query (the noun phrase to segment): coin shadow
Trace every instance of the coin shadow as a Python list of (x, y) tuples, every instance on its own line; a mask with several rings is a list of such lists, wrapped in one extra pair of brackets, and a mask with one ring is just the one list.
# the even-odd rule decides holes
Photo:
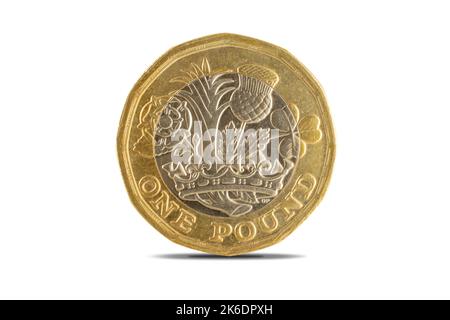
[(235, 256), (221, 256), (203, 253), (192, 253), (188, 254), (178, 253), (173, 254), (163, 254), (151, 255), (150, 257), (154, 258), (174, 260), (273, 260), (292, 259), (305, 258), (305, 255), (297, 254), (268, 253), (264, 254), (247, 254)]

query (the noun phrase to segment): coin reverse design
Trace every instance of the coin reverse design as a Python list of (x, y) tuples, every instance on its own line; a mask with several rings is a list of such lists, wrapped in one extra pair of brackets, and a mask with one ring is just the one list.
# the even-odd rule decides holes
[(143, 217), (166, 237), (177, 243), (197, 250), (220, 255), (237, 255), (263, 248), (281, 241), (306, 219), (324, 195), (331, 174), (335, 149), (333, 129), (325, 97), (318, 83), (307, 69), (285, 50), (263, 41), (232, 34), (217, 34), (190, 41), (170, 50), (151, 66), (137, 82), (128, 97), (120, 123), (117, 142), (121, 169), (130, 198)]

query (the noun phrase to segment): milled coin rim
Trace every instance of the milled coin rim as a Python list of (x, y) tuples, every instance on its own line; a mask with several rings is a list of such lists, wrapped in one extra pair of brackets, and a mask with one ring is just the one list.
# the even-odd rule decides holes
[[(133, 87), (129, 94), (121, 117), (117, 138), (117, 150), (121, 171), (130, 200), (142, 216), (157, 230), (172, 241), (178, 244), (197, 250), (213, 254), (229, 256), (237, 255), (261, 249), (275, 244), (281, 241), (289, 235), (311, 214), (321, 201), (329, 185), (332, 173), (335, 157), (335, 139), (334, 130), (325, 95), (319, 83), (308, 69), (291, 54), (286, 50), (270, 43), (244, 36), (235, 34), (222, 33), (203, 37), (186, 42), (170, 49), (157, 60), (139, 79)], [(326, 124), (326, 128), (329, 139), (327, 146), (323, 173), (320, 177), (315, 193), (315, 198), (310, 200), (302, 209), (303, 214), (296, 217), (276, 235), (268, 235), (261, 239), (247, 243), (238, 243), (229, 247), (222, 247), (215, 244), (194, 242), (183, 234), (174, 231), (161, 224), (153, 212), (148, 212), (139, 195), (134, 189), (129, 177), (133, 175), (126, 162), (127, 158), (127, 132), (130, 128), (127, 122), (135, 97), (142, 93), (142, 85), (158, 72), (162, 66), (169, 64), (171, 60), (181, 59), (184, 52), (187, 56), (195, 48), (201, 47), (204, 49), (212, 45), (216, 48), (219, 43), (223, 46), (232, 46), (256, 50), (260, 50), (282, 62), (299, 76), (308, 78), (308, 83), (312, 85), (319, 104), (322, 118)]]

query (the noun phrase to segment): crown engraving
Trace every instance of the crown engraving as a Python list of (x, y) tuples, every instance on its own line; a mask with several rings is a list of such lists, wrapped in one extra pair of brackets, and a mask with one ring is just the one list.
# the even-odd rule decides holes
[[(212, 174), (208, 173), (205, 167), (198, 171), (187, 168), (187, 170), (180, 164), (169, 163), (162, 166), (166, 170), (169, 176), (175, 183), (175, 188), (180, 198), (189, 201), (199, 201), (204, 205), (212, 209), (224, 211), (231, 216), (246, 213), (252, 210), (254, 204), (259, 203), (267, 203), (279, 193), (283, 186), (286, 176), (294, 166), (292, 161), (287, 160), (282, 172), (271, 175), (264, 175), (258, 170), (245, 174), (235, 170), (232, 166), (222, 167), (220, 171)], [(231, 192), (254, 195), (247, 198), (245, 202), (239, 203), (238, 199), (233, 200)], [(227, 197), (228, 201), (222, 202), (215, 202), (209, 195), (216, 192), (217, 197)], [(221, 204), (226, 204), (226, 206), (221, 206)]]

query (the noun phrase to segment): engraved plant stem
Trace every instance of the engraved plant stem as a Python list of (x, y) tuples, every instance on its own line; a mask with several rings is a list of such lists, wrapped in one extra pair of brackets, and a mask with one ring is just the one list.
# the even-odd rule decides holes
[[(241, 122), (241, 125), (238, 132), (239, 134), (239, 136), (237, 140), (236, 139), (236, 144), (233, 149), (233, 154), (232, 161), (233, 163), (237, 156), (238, 149), (241, 143), (241, 141), (244, 135), (244, 131), (247, 123), (244, 121), (245, 122)], [(241, 169), (241, 165), (239, 162), (238, 166), (239, 170)]]

